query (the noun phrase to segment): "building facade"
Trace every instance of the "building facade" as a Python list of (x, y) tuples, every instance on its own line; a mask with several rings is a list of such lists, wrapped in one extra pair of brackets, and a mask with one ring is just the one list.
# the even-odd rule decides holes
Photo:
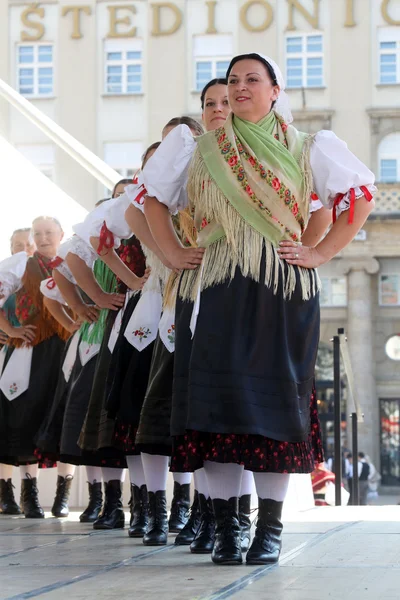
[[(173, 116), (187, 114), (200, 118), (200, 90), (210, 78), (223, 75), (233, 54), (258, 51), (270, 56), (283, 68), (297, 128), (310, 132), (328, 128), (347, 141), (351, 150), (376, 173), (379, 188), (376, 211), (353, 243), (341, 255), (319, 270), (323, 282), (321, 344), (319, 365), (320, 403), (327, 445), (331, 443), (332, 417), (331, 338), (341, 326), (346, 330), (356, 386), (366, 420), (360, 428), (360, 447), (381, 467), (385, 484), (400, 485), (400, 443), (399, 438), (400, 382), (400, 0), (177, 0), (161, 3), (149, 0), (43, 0), (34, 4), (16, 0), (0, 2), (0, 77), (33, 102), (36, 106), (123, 175), (131, 176), (140, 165), (142, 153), (149, 144), (159, 139), (162, 126)], [(108, 193), (94, 179), (17, 112), (0, 99), (0, 133), (72, 197), (88, 208)], [(353, 410), (349, 401), (343, 411), (343, 422)], [(344, 430), (344, 443), (351, 443)]]

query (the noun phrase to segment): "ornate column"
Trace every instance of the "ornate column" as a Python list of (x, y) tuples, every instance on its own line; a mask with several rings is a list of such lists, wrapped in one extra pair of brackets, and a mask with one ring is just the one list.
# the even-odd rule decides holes
[[(359, 425), (359, 450), (364, 452), (370, 456), (374, 464), (379, 464), (379, 408), (376, 393), (373, 318), (373, 300), (371, 288), (371, 276), (379, 271), (379, 262), (373, 257), (359, 258), (346, 258), (341, 260), (340, 267), (343, 274), (348, 276), (348, 316), (346, 332), (348, 338), (349, 350), (356, 388), (364, 415), (365, 423)], [(350, 415), (354, 407), (348, 402), (347, 412), (348, 424), (348, 439), (351, 444), (351, 428)]]

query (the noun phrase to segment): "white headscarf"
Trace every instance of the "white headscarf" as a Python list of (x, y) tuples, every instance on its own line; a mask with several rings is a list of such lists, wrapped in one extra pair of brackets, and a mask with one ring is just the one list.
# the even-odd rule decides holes
[(260, 57), (261, 58), (269, 63), (273, 70), (275, 74), (277, 83), (280, 87), (280, 91), (279, 96), (275, 104), (274, 109), (284, 120), (288, 124), (293, 121), (293, 116), (290, 107), (290, 103), (289, 98), (285, 90), (286, 85), (284, 80), (283, 75), (280, 69), (273, 59), (267, 56), (257, 52)]

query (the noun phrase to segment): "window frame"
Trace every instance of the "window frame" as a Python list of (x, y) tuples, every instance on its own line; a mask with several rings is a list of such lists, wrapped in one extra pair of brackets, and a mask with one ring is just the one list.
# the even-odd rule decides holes
[[(379, 78), (378, 85), (389, 86), (396, 85), (400, 85), (400, 35), (398, 35), (398, 39), (382, 39), (378, 38), (378, 76)], [(382, 67), (381, 58), (385, 55), (389, 55), (394, 53), (396, 60), (396, 81), (389, 82), (387, 81), (382, 81), (382, 76), (383, 74), (381, 69)], [(385, 43), (396, 43), (396, 48), (385, 49), (381, 48), (381, 44)], [(389, 37), (382, 34), (382, 38)], [(395, 35), (392, 36), (395, 38)]]
[[(391, 308), (400, 306), (400, 273), (392, 272), (388, 273), (379, 273), (378, 285), (379, 306), (384, 308), (391, 307)], [(398, 297), (397, 299), (397, 303), (393, 304), (386, 304), (382, 302), (382, 277), (396, 277), (398, 282), (398, 286), (397, 293)]]
[[(348, 305), (348, 299), (347, 278), (344, 276), (339, 276), (334, 275), (330, 276), (321, 276), (321, 286), (324, 280), (328, 280), (329, 284), (329, 291), (328, 296), (329, 302), (326, 304), (322, 304), (320, 296), (320, 304), (321, 308), (346, 308)], [(333, 296), (332, 287), (332, 280), (343, 280), (345, 285), (345, 302), (342, 304), (334, 304), (332, 301)]]
[[(194, 83), (193, 88), (195, 93), (200, 93), (206, 84), (213, 79), (219, 77), (225, 77), (226, 73), (222, 75), (217, 76), (217, 63), (222, 62), (227, 63), (228, 67), (230, 62), (229, 57), (220, 55), (216, 57), (212, 56), (207, 57), (205, 56), (194, 56), (194, 64), (193, 81)], [(197, 86), (197, 67), (198, 63), (211, 63), (211, 76), (206, 82), (206, 83), (199, 88)]]
[[(105, 44), (104, 51), (104, 79), (103, 94), (106, 96), (125, 96), (132, 95), (136, 96), (144, 94), (143, 77), (144, 70), (143, 67), (143, 49), (138, 50), (120, 47), (120, 49), (108, 49)], [(121, 66), (121, 92), (108, 90), (108, 66)], [(128, 91), (128, 66), (140, 66), (140, 91)], [(107, 55), (113, 53), (122, 53), (122, 58), (114, 61), (110, 61), (107, 59)], [(128, 59), (126, 55), (130, 52), (140, 53), (140, 58), (132, 59)]]
[[(55, 44), (52, 42), (42, 42), (22, 42), (16, 44), (16, 89), (23, 97), (30, 98), (54, 98), (55, 94), (55, 65), (54, 56)], [(33, 92), (29, 94), (24, 93), (21, 91), (20, 80), (20, 71), (25, 68), (33, 70)], [(40, 93), (39, 88), (39, 68), (51, 68), (52, 72), (51, 77), (51, 92), (47, 93)], [(33, 63), (20, 63), (20, 54), (19, 50), (23, 47), (33, 47)], [(39, 48), (47, 46), (51, 47), (51, 62), (39, 62)]]
[[(314, 31), (316, 32), (302, 33), (292, 32), (287, 34), (285, 37), (285, 65), (286, 89), (294, 90), (309, 89), (322, 89), (326, 88), (325, 65), (325, 45), (324, 32), (320, 31)], [(322, 67), (321, 85), (307, 85), (308, 73), (308, 69), (307, 60), (310, 58), (322, 58)], [(302, 58), (302, 86), (290, 86), (290, 79), (288, 76), (288, 58)], [(311, 37), (321, 37), (322, 52), (308, 52), (307, 47), (307, 40)], [(287, 48), (289, 38), (302, 38), (302, 52), (297, 52), (289, 53)]]

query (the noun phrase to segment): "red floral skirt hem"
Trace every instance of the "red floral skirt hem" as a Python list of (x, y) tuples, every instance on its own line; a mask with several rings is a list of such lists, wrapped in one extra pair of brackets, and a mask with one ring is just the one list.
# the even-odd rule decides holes
[(255, 472), (288, 473), (308, 474), (312, 472), (318, 464), (324, 461), (320, 424), (316, 404), (316, 395), (312, 394), (310, 408), (311, 426), (307, 441), (301, 442), (283, 442), (259, 435), (249, 434), (239, 434), (211, 433), (188, 430), (185, 435), (173, 437), (173, 449), (171, 463), (171, 472), (193, 472), (203, 466), (204, 461), (212, 461), (224, 463), (233, 463), (243, 465), (245, 469)]
[(114, 432), (113, 443), (113, 447), (119, 450), (127, 455), (139, 455), (141, 451), (137, 450), (135, 441), (138, 428), (129, 424), (126, 424), (117, 419)]

